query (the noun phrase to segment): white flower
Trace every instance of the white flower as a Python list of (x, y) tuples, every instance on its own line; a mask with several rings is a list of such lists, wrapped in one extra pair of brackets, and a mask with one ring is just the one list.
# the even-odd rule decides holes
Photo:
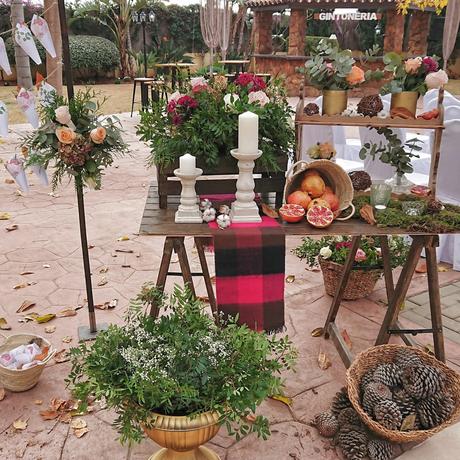
[(169, 101), (176, 101), (182, 97), (182, 94), (178, 91), (176, 91), (170, 96)]
[(75, 129), (75, 127), (71, 119), (71, 117), (68, 106), (59, 106), (55, 111), (55, 115), (56, 121), (73, 129)]
[(200, 89), (208, 86), (207, 80), (202, 76), (198, 77), (194, 77), (190, 79), (191, 85), (193, 90), (196, 88), (200, 88)]
[(449, 79), (448, 78), (447, 73), (443, 70), (442, 69), (435, 72), (430, 73), (426, 76), (425, 81), (428, 89), (437, 89), (447, 84)]
[(231, 93), (233, 94), (228, 93), (230, 94), (226, 94), (223, 99), (225, 104), (225, 106), (233, 106), (236, 101), (239, 100), (239, 96), (236, 94)]
[(263, 107), (264, 106), (271, 101), (264, 91), (260, 90), (261, 91), (257, 91), (249, 93), (248, 99), (249, 103), (253, 104), (256, 103)]
[(331, 257), (332, 255), (332, 251), (328, 246), (324, 246), (326, 247), (321, 248), (319, 253), (320, 255), (323, 259), (327, 259)]

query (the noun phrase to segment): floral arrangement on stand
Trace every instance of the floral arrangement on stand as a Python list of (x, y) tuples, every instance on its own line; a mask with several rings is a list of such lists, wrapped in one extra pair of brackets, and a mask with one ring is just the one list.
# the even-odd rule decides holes
[[(268, 420), (263, 416), (253, 416), (253, 421), (248, 423), (248, 418), (266, 397), (280, 393), (282, 388), (280, 372), (294, 365), (297, 354), (287, 337), (280, 338), (253, 331), (236, 323), (236, 318), (225, 322), (206, 313), (205, 308), (188, 290), (176, 286), (169, 300), (150, 285), (145, 285), (138, 297), (131, 302), (124, 326), (110, 325), (108, 330), (100, 333), (90, 347), (85, 343), (71, 350), (72, 368), (68, 379), (75, 396), (83, 402), (91, 395), (98, 400), (103, 400), (119, 414), (114, 426), (118, 428), (121, 442), (140, 442), (145, 430), (149, 436), (154, 432), (157, 418), (187, 416), (193, 422), (203, 413), (217, 414), (216, 425), (225, 424), (230, 434), (239, 437), (254, 431), (265, 439), (270, 434)], [(145, 314), (143, 309), (159, 303), (164, 311), (163, 315), (156, 317)], [(184, 446), (183, 430), (179, 434)]]
[(317, 142), (316, 144), (308, 148), (307, 155), (312, 159), (324, 159), (331, 160), (336, 156), (336, 151), (333, 145), (329, 142), (322, 142), (324, 143)]
[(434, 8), (437, 15), (441, 14), (442, 10), (447, 6), (449, 0), (397, 0), (397, 7), (399, 12), (404, 15), (408, 13), (410, 7), (416, 7), (423, 11), (427, 8)]
[(143, 141), (147, 142), (151, 148), (150, 164), (164, 167), (171, 165), (184, 153), (190, 153), (205, 165), (211, 168), (217, 166), (222, 157), (230, 156), (230, 148), (237, 146), (238, 128), (238, 115), (246, 111), (251, 111), (259, 116), (260, 148), (263, 154), (259, 161), (266, 170), (279, 171), (278, 159), (282, 156), (286, 158), (292, 151), (294, 140), (294, 132), (292, 124), (292, 111), (289, 106), (280, 80), (273, 80), (268, 84), (261, 78), (251, 73), (242, 73), (230, 84), (225, 76), (219, 75), (208, 80), (204, 77), (196, 77), (191, 79), (189, 91), (184, 94), (176, 92), (171, 96), (168, 103), (161, 101), (152, 105), (151, 111), (141, 112), (141, 120), (137, 131)]
[(26, 137), (22, 145), (28, 152), (26, 164), (30, 166), (39, 166), (45, 169), (52, 163), (54, 167), (52, 182), (54, 190), (66, 175), (91, 188), (99, 189), (104, 168), (110, 166), (113, 162), (115, 157), (125, 154), (127, 150), (127, 146), (122, 139), (121, 125), (115, 116), (103, 117), (100, 114), (101, 103), (97, 101), (95, 91), (85, 90), (76, 93), (74, 98), (68, 101), (63, 97), (56, 95), (47, 105), (42, 107), (42, 122), (39, 128), (33, 133)]

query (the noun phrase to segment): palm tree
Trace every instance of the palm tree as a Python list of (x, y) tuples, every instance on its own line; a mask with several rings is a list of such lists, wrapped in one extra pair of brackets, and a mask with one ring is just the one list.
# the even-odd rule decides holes
[[(21, 47), (13, 39), (16, 66), (17, 80), (18, 86), (29, 90), (33, 85), (31, 73), (29, 57)], [(12, 0), (11, 5), (11, 20), (12, 28), (15, 29), (17, 24), (24, 21), (24, 5), (22, 0)], [(13, 35), (14, 37), (14, 30)]]
[(48, 23), (51, 35), (56, 51), (56, 58), (53, 59), (50, 55), (47, 54), (46, 61), (47, 79), (49, 83), (55, 87), (58, 94), (62, 94), (62, 46), (61, 33), (58, 4), (54, 0), (44, 0), (45, 17)]

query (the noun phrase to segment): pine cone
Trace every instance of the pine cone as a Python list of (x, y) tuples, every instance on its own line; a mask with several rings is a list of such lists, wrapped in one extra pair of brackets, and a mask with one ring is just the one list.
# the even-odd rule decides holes
[(383, 103), (379, 95), (378, 94), (374, 95), (369, 95), (362, 98), (358, 104), (357, 108), (357, 112), (366, 116), (374, 117), (381, 111), (383, 110)]
[(361, 420), (358, 413), (356, 411), (352, 406), (341, 411), (337, 418), (340, 427), (347, 425), (361, 426)]
[(390, 460), (393, 455), (393, 447), (391, 443), (385, 440), (374, 439), (376, 440), (371, 440), (368, 444), (368, 455), (371, 460)]
[(442, 391), (444, 386), (444, 376), (438, 369), (432, 366), (424, 365), (418, 365), (405, 368), (402, 377), (404, 389), (415, 399), (424, 399)]
[(434, 214), (440, 212), (444, 207), (444, 206), (441, 201), (434, 199), (432, 199), (428, 201), (427, 206), (427, 211), (432, 214)]
[(411, 350), (406, 348), (402, 348), (396, 355), (394, 362), (398, 367), (403, 368), (415, 365), (419, 365), (423, 364), (421, 358)]
[(332, 413), (327, 411), (328, 412), (322, 412), (316, 415), (312, 421), (311, 424), (316, 427), (320, 435), (324, 437), (334, 437), (338, 431), (339, 427), (338, 422), (336, 418)]
[(376, 421), (386, 428), (392, 430), (399, 430), (402, 422), (402, 416), (398, 406), (394, 401), (385, 400), (378, 403), (374, 408), (374, 413)]
[(451, 396), (443, 394), (436, 394), (436, 395), (418, 402), (416, 407), (420, 420), (421, 426), (426, 429), (432, 428), (441, 424), (450, 417), (455, 405), (453, 398)]
[(337, 392), (332, 401), (331, 406), (331, 412), (337, 417), (340, 413), (342, 410), (347, 408), (352, 407), (352, 405), (348, 397), (347, 390), (344, 386), (339, 393)]
[(354, 190), (361, 191), (368, 189), (372, 185), (372, 181), (370, 175), (365, 171), (353, 171), (349, 173), (350, 180), (351, 179)]
[(373, 376), (373, 380), (384, 384), (389, 387), (395, 387), (402, 384), (402, 372), (398, 366), (392, 363), (378, 365), (375, 370)]
[(373, 379), (374, 369), (371, 370), (367, 372), (361, 377), (360, 384), (361, 397), (364, 395), (365, 387), (366, 389), (367, 385), (373, 382)]
[(313, 103), (308, 103), (304, 108), (304, 113), (308, 116), (316, 115), (319, 114), (319, 107), (317, 104)]
[(403, 389), (399, 389), (393, 392), (393, 400), (398, 406), (402, 415), (403, 419), (409, 415), (416, 413), (416, 406), (414, 401), (410, 395)]
[(374, 412), (374, 408), (379, 402), (392, 399), (392, 395), (391, 391), (388, 386), (378, 382), (372, 382), (366, 386), (362, 401), (362, 405), (364, 409), (368, 414), (372, 415)]
[(344, 426), (339, 432), (337, 438), (338, 443), (341, 448), (344, 455), (346, 459), (353, 460), (360, 460), (364, 458), (367, 454), (367, 448), (368, 438), (365, 432), (353, 426)]

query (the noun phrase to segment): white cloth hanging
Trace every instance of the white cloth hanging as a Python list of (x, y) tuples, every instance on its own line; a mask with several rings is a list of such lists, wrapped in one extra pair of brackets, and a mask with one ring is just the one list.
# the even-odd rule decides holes
[[(439, 89), (431, 89), (427, 91), (423, 97), (423, 110), (426, 111), (432, 110), (428, 108), (428, 103), (433, 100), (436, 100), (435, 108), (437, 105), (438, 96), (439, 92)], [(454, 98), (454, 97), (451, 93), (446, 90), (444, 90), (444, 98)]]

